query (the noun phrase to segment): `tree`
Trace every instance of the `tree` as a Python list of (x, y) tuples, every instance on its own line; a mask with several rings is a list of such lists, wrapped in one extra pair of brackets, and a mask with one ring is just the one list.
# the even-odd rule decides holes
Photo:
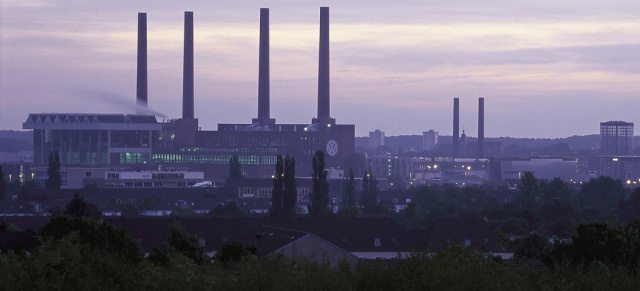
[(94, 219), (98, 219), (102, 216), (101, 212), (95, 204), (86, 201), (80, 196), (79, 192), (76, 191), (72, 199), (66, 206), (66, 210), (64, 211), (64, 215), (75, 217), (85, 217)]
[(546, 237), (538, 233), (534, 232), (521, 237), (515, 239), (512, 243), (515, 247), (514, 257), (539, 258), (546, 251), (550, 250), (551, 246)]
[(239, 218), (246, 217), (247, 217), (247, 215), (243, 210), (239, 208), (238, 204), (234, 201), (230, 201), (225, 204), (221, 203), (216, 206), (209, 211), (208, 215), (225, 216), (230, 216)]
[(521, 185), (519, 185), (520, 194), (519, 199), (522, 206), (526, 208), (530, 208), (534, 207), (538, 204), (542, 194), (540, 187), (536, 178), (532, 172), (525, 172), (521, 179)]
[(106, 253), (112, 256), (116, 256), (131, 262), (141, 262), (142, 256), (138, 243), (131, 238), (125, 230), (117, 228), (105, 222), (93, 220), (81, 217), (58, 216), (51, 219), (51, 221), (41, 229), (40, 235), (44, 238), (62, 239), (72, 234), (77, 235), (80, 244), (94, 250)]
[(234, 154), (230, 159), (229, 162), (229, 177), (232, 179), (238, 179), (243, 178), (243, 175), (240, 162), (238, 156)]
[(287, 218), (296, 217), (296, 206), (298, 199), (297, 189), (297, 185), (295, 177), (295, 160), (292, 156), (291, 158), (287, 155), (284, 161), (284, 194), (282, 198), (283, 212), (283, 217)]
[(620, 220), (624, 223), (629, 223), (640, 217), (640, 188), (636, 188), (635, 190), (629, 197), (626, 201), (620, 201), (618, 208), (618, 213)]
[(4, 177), (3, 168), (2, 170), (2, 165), (0, 165), (0, 200), (4, 200), (4, 195), (7, 187), (6, 186), (6, 181)]
[(327, 173), (325, 170), (324, 153), (321, 151), (316, 151), (312, 160), (312, 192), (310, 195), (311, 204), (308, 205), (308, 210), (311, 217), (322, 218), (328, 217), (330, 212), (328, 204), (329, 202), (329, 194), (328, 196), (329, 186), (327, 180)]
[(45, 189), (60, 189), (62, 185), (62, 176), (60, 172), (61, 165), (60, 162), (60, 157), (59, 152), (50, 152), (48, 158), (48, 169), (47, 171), (48, 177), (45, 181)]
[(258, 252), (256, 247), (252, 245), (247, 245), (237, 242), (229, 243), (222, 246), (216, 253), (214, 258), (215, 262), (219, 262), (223, 264), (226, 264), (230, 262), (240, 262), (244, 258), (250, 256), (257, 256)]
[(343, 191), (342, 196), (341, 206), (337, 214), (341, 217), (357, 217), (359, 214), (359, 210), (356, 204), (355, 193), (355, 184), (354, 173), (352, 169), (349, 169), (349, 174), (344, 179), (345, 183)]
[(363, 177), (363, 181), (361, 197), (361, 204), (364, 212), (379, 212), (378, 193), (377, 179), (373, 177), (372, 171), (367, 171)]
[(271, 199), (272, 208), (270, 209), (270, 213), (271, 217), (282, 217), (284, 210), (283, 200), (284, 194), (284, 163), (281, 155), (277, 155), (275, 167), (275, 171), (273, 179), (273, 187)]
[(566, 202), (570, 202), (573, 194), (573, 190), (569, 186), (568, 184), (558, 177), (553, 178), (548, 184), (543, 184), (542, 189), (543, 195), (545, 202), (560, 201)]
[(200, 244), (199, 238), (196, 235), (190, 234), (178, 221), (170, 226), (170, 233), (166, 243), (163, 243), (159, 248), (154, 248), (152, 252), (149, 256), (149, 260), (158, 265), (167, 265), (171, 257), (178, 254), (188, 258), (198, 264), (202, 264), (209, 261), (209, 259), (204, 252), (204, 248)]
[(640, 243), (636, 229), (625, 230), (621, 225), (613, 225), (602, 223), (593, 223), (591, 224), (583, 224), (577, 227), (577, 235), (572, 238), (572, 242), (568, 244), (557, 244), (551, 252), (543, 256), (543, 260), (547, 266), (555, 266), (567, 262), (573, 266), (581, 266), (587, 268), (591, 267), (595, 263), (603, 264), (612, 269), (620, 267), (624, 267), (635, 273), (640, 265)]
[(608, 176), (601, 176), (596, 179), (592, 178), (586, 183), (582, 184), (579, 194), (579, 198), (582, 206), (594, 206), (598, 208), (613, 208), (618, 205), (619, 201), (624, 197), (625, 191), (621, 180), (615, 180)]

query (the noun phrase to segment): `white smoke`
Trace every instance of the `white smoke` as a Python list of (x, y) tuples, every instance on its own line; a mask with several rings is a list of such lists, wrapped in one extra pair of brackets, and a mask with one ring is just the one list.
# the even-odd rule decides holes
[(81, 89), (80, 92), (87, 96), (87, 99), (91, 100), (96, 104), (102, 104), (110, 108), (121, 111), (139, 114), (152, 115), (162, 118), (167, 118), (166, 115), (141, 104), (137, 104), (135, 97), (130, 97), (123, 94), (92, 89)]

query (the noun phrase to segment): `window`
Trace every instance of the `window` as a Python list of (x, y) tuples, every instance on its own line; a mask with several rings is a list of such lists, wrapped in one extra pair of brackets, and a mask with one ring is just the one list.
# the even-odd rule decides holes
[(249, 198), (254, 197), (254, 188), (242, 188), (242, 193), (241, 198)]
[(378, 238), (374, 238), (374, 246), (376, 247), (380, 247), (381, 245), (381, 240)]
[(467, 238), (465, 238), (464, 243), (464, 245), (465, 247), (469, 247), (471, 244), (471, 240)]
[(85, 177), (88, 178), (92, 178), (92, 172), (88, 171), (86, 172), (85, 173)]

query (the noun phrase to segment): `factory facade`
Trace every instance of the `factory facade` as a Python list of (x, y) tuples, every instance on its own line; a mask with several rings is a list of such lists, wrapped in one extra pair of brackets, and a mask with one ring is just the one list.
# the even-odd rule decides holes
[[(320, 7), (320, 37), (318, 91), (318, 114), (310, 123), (292, 124), (279, 124), (270, 116), (269, 75), (269, 10), (265, 8), (260, 9), (260, 35), (258, 101), (258, 117), (246, 124), (219, 124), (216, 131), (201, 130), (194, 115), (193, 12), (185, 12), (183, 91), (183, 113), (181, 119), (158, 122), (155, 116), (142, 114), (36, 113), (30, 115), (23, 124), (23, 129), (32, 129), (34, 136), (34, 161), (36, 165), (47, 165), (49, 152), (59, 151), (62, 167), (110, 166), (123, 169), (144, 170), (194, 170), (218, 177), (227, 175), (230, 157), (237, 155), (246, 175), (254, 177), (270, 177), (273, 173), (277, 155), (287, 155), (295, 157), (299, 176), (311, 174), (311, 163), (314, 152), (320, 150), (325, 153), (326, 167), (340, 168), (344, 159), (354, 151), (355, 126), (338, 124), (330, 115), (329, 36), (329, 7)], [(137, 104), (143, 108), (147, 106), (147, 92), (146, 13), (138, 13)]]

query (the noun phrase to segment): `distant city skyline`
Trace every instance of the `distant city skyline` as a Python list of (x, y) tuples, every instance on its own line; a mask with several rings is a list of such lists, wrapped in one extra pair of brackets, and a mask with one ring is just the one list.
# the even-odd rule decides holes
[(600, 122), (615, 120), (638, 123), (640, 103), (640, 2), (557, 1), (488, 1), (462, 6), (443, 1), (406, 1), (393, 5), (380, 1), (317, 1), (300, 3), (295, 1), (219, 1), (190, 1), (186, 3), (137, 1), (93, 2), (7, 0), (0, 6), (0, 129), (20, 130), (29, 113), (135, 113), (137, 12), (147, 12), (148, 48), (149, 108), (161, 118), (181, 117), (183, 30), (184, 11), (193, 11), (195, 58), (195, 116), (203, 129), (215, 130), (218, 123), (248, 123), (257, 115), (259, 7), (270, 8), (271, 117), (279, 123), (306, 123), (316, 116), (318, 60), (319, 6), (330, 6), (331, 114), (341, 124), (356, 124), (356, 136), (366, 136), (378, 128), (388, 135), (420, 135), (431, 128), (444, 136), (452, 134), (453, 97), (460, 98), (460, 128), (470, 137), (477, 137), (478, 97), (485, 97), (485, 136), (551, 138), (598, 133)]

